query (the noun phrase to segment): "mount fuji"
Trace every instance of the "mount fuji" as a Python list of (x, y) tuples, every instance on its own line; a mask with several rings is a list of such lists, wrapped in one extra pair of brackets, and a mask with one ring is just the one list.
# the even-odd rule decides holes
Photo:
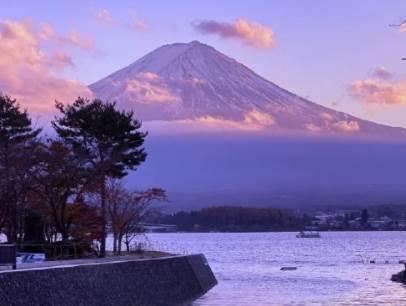
[(294, 94), (280, 87), (260, 76), (242, 64), (211, 47), (196, 41), (188, 43), (176, 43), (162, 46), (124, 68), (89, 86), (96, 97), (117, 102), (119, 106), (134, 110), (136, 116), (144, 121), (168, 121), (193, 122), (215, 126), (227, 125), (240, 129), (295, 133), (375, 136), (380, 137), (406, 137), (406, 130), (382, 125), (357, 118), (348, 114), (324, 107)]
[[(170, 210), (193, 209), (212, 205), (295, 206), (330, 205), (355, 206), (381, 204), (401, 204), (406, 202), (404, 183), (406, 179), (406, 142), (397, 140), (406, 139), (405, 129), (381, 125), (321, 106), (298, 96), (261, 77), (247, 67), (206, 45), (198, 42), (168, 44), (155, 50), (128, 66), (91, 85), (95, 97), (117, 102), (119, 107), (134, 110), (136, 117), (141, 119), (150, 132), (146, 144), (149, 160), (128, 177), (130, 186), (135, 184), (137, 188), (162, 187), (167, 190), (172, 203)], [(158, 133), (150, 129), (158, 121), (170, 133)], [(217, 133), (206, 133), (206, 128), (215, 129)], [(188, 133), (195, 127), (199, 133)]]

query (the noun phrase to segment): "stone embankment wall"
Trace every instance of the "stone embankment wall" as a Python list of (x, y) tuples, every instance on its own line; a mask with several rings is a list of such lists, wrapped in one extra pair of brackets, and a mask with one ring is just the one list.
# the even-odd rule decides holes
[(71, 265), (47, 267), (34, 269), (7, 271), (0, 273), (0, 305), (76, 305), (125, 305), (148, 306), (165, 306), (182, 304), (194, 300), (215, 286), (217, 282), (204, 256), (205, 255), (177, 256), (146, 260), (129, 260), (109, 261), (102, 263), (90, 263), (75, 265), (73, 260)]

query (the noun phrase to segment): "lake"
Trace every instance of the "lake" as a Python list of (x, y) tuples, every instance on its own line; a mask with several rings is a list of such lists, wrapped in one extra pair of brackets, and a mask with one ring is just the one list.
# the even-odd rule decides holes
[[(187, 233), (147, 234), (147, 240), (152, 248), (183, 254), (200, 253), (205, 254), (218, 280), (219, 284), (200, 299), (194, 302), (192, 306), (222, 305), (244, 306), (261, 305), (406, 305), (406, 286), (390, 281), (391, 274), (398, 272), (404, 268), (397, 262), (406, 258), (406, 232), (322, 232), (320, 239), (299, 239), (295, 237), (296, 233), (286, 232), (282, 233)], [(295, 266), (298, 270), (290, 271), (280, 271), (283, 266)]]

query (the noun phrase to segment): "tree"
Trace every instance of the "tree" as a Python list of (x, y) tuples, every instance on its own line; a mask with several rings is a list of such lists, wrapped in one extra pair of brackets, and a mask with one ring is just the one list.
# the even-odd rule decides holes
[(364, 228), (367, 224), (367, 222), (369, 218), (369, 214), (367, 209), (362, 209), (361, 214), (361, 224)]
[(25, 110), (21, 110), (19, 104), (8, 96), (4, 95), (0, 95), (0, 229), (7, 225), (7, 237), (9, 242), (16, 242), (18, 238), (19, 228), (19, 224), (18, 205), (24, 203), (27, 190), (28, 182), (33, 165), (32, 160), (36, 137), (37, 137), (41, 130), (32, 128), (31, 120)]
[(72, 201), (72, 197), (82, 192), (85, 186), (86, 178), (86, 173), (82, 172), (80, 162), (71, 151), (70, 147), (66, 146), (60, 140), (53, 141), (49, 140), (47, 144), (43, 144), (38, 154), (38, 161), (37, 170), (34, 176), (35, 183), (33, 189), (34, 196), (32, 201), (35, 210), (41, 213), (47, 220), (47, 225), (52, 225), (61, 236), (64, 243), (68, 242), (69, 236), (69, 231), (72, 221), (69, 212), (69, 206)]
[(113, 251), (119, 253), (120, 255), (123, 238), (125, 238), (126, 247), (128, 253), (131, 240), (135, 237), (135, 235), (141, 232), (140, 224), (148, 214), (152, 213), (151, 204), (155, 201), (167, 201), (166, 192), (160, 188), (152, 188), (145, 191), (128, 191), (121, 182), (111, 180), (108, 185), (107, 208), (108, 215), (110, 220), (113, 233)]
[(97, 180), (99, 186), (100, 204), (102, 223), (102, 236), (100, 250), (101, 256), (105, 256), (106, 244), (106, 178), (121, 178), (127, 175), (127, 170), (135, 170), (146, 158), (146, 154), (142, 146), (147, 133), (140, 132), (141, 123), (135, 119), (132, 111), (120, 111), (116, 109), (116, 104), (108, 102), (104, 103), (100, 100), (96, 99), (91, 101), (83, 98), (79, 98), (71, 105), (64, 106), (61, 102), (55, 105), (63, 117), (55, 119), (52, 124), (58, 135), (65, 141), (72, 146), (75, 153), (81, 160), (85, 161), (84, 167), (93, 173), (94, 180)]
[(157, 221), (175, 225), (181, 230), (203, 230), (207, 231), (211, 230), (220, 231), (265, 231), (302, 229), (306, 225), (310, 223), (311, 218), (305, 215), (299, 215), (289, 211), (272, 208), (239, 207), (237, 206), (221, 206), (217, 207), (208, 207), (198, 211), (182, 212), (178, 212), (172, 215), (163, 216)]
[[(62, 257), (84, 255), (86, 253), (92, 253), (97, 250), (92, 247), (93, 241), (101, 239), (101, 219), (99, 211), (96, 207), (92, 206), (85, 202), (81, 192), (70, 197), (70, 200), (64, 204), (63, 211), (60, 206), (53, 209), (45, 205), (37, 205), (32, 211), (39, 217), (32, 221), (36, 222), (30, 228), (35, 230), (41, 226), (41, 230), (46, 239), (45, 252), (54, 258), (62, 256)], [(62, 217), (63, 215), (63, 220), (57, 220)], [(59, 239), (62, 235), (62, 240)]]
[(44, 228), (43, 216), (34, 210), (29, 209), (25, 212), (24, 223), (24, 241), (28, 241), (38, 243), (42, 243), (45, 241)]
[(92, 206), (87, 204), (84, 200), (83, 196), (78, 195), (75, 200), (73, 204), (68, 206), (68, 213), (70, 217), (71, 222), (70, 229), (70, 235), (74, 241), (86, 245), (91, 245), (94, 240), (101, 240), (101, 227), (102, 221), (99, 212), (96, 208)]

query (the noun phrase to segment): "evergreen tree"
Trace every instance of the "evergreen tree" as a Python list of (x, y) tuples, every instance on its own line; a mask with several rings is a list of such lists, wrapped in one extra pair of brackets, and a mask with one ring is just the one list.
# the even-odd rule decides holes
[(132, 111), (127, 112), (117, 110), (115, 103), (103, 102), (97, 99), (91, 101), (83, 98), (79, 98), (71, 105), (64, 106), (62, 103), (55, 104), (62, 116), (53, 120), (53, 126), (59, 136), (71, 145), (77, 157), (84, 161), (86, 169), (92, 171), (94, 177), (97, 181), (99, 188), (102, 225), (101, 256), (105, 256), (106, 242), (106, 178), (120, 178), (126, 176), (128, 170), (135, 170), (146, 158), (146, 154), (142, 146), (147, 133), (140, 132), (141, 123), (135, 119)]
[(364, 228), (366, 226), (369, 218), (369, 214), (367, 209), (362, 209), (361, 214), (361, 224)]
[(31, 162), (33, 147), (36, 137), (40, 133), (40, 129), (33, 129), (30, 118), (25, 110), (21, 110), (19, 104), (8, 96), (4, 95), (0, 95), (0, 229), (6, 226), (6, 234), (10, 242), (16, 242), (18, 234), (22, 230), (18, 228), (19, 221), (18, 212), (18, 204), (24, 202), (26, 193), (28, 186), (27, 181), (31, 169), (33, 165)]

